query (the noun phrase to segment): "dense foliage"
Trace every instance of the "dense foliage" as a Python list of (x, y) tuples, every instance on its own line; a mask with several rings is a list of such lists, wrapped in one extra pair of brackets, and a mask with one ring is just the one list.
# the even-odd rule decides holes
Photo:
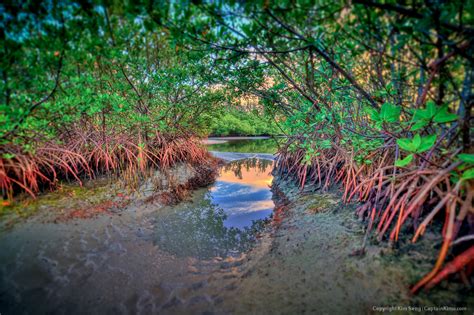
[(153, 165), (169, 165), (181, 160), (205, 157), (205, 152), (192, 137), (205, 132), (213, 119), (216, 108), (224, 106), (228, 97), (224, 90), (216, 85), (213, 61), (207, 54), (185, 50), (176, 46), (163, 28), (156, 26), (145, 13), (124, 11), (120, 6), (87, 5), (70, 2), (47, 2), (4, 5), (4, 11), (2, 74), (2, 101), (0, 119), (0, 183), (4, 196), (11, 196), (18, 187), (33, 195), (45, 185), (54, 185), (57, 180), (65, 177), (80, 178), (102, 172), (126, 170), (128, 174), (136, 174)]
[(154, 28), (147, 16), (129, 14), (120, 11), (120, 7), (105, 8), (101, 6), (86, 7), (71, 3), (61, 3), (54, 5), (45, 3), (37, 7), (24, 5), (30, 12), (14, 12), (14, 7), (7, 11), (4, 47), (6, 58), (2, 58), (2, 88), (4, 99), (2, 110), (2, 139), (11, 139), (13, 133), (17, 136), (31, 136), (32, 130), (41, 130), (42, 136), (49, 138), (57, 137), (77, 124), (89, 122), (106, 129), (111, 126), (121, 132), (140, 131), (146, 136), (146, 130), (197, 129), (206, 122), (200, 119), (203, 112), (209, 112), (225, 99), (221, 88), (208, 88), (214, 84), (213, 61), (204, 53), (184, 51), (173, 45), (167, 34), (158, 27)]
[(211, 121), (210, 128), (210, 135), (217, 136), (230, 136), (247, 135), (252, 136), (280, 134), (281, 132), (276, 123), (269, 118), (255, 110), (251, 111), (245, 111), (237, 109), (226, 109), (222, 114), (217, 116)]
[[(2, 111), (0, 185), (5, 193), (17, 185), (29, 191), (37, 191), (36, 179), (56, 178), (56, 172), (78, 176), (92, 168), (96, 171), (121, 169), (126, 165), (141, 169), (145, 163), (169, 164), (177, 158), (164, 143), (192, 135), (211, 133), (222, 135), (240, 133), (251, 134), (286, 133), (288, 142), (280, 148), (277, 166), (282, 172), (296, 178), (302, 187), (310, 183), (324, 189), (336, 181), (342, 184), (345, 202), (356, 199), (362, 203), (356, 213), (367, 221), (367, 240), (374, 230), (379, 240), (386, 239), (396, 242), (402, 233), (412, 233), (415, 242), (436, 219), (444, 226), (437, 230), (443, 237), (439, 256), (432, 271), (413, 288), (431, 287), (450, 274), (472, 263), (474, 157), (472, 143), (474, 3), (470, 1), (412, 1), (408, 6), (392, 1), (289, 1), (195, 1), (148, 2), (124, 5), (83, 2), (35, 2), (3, 6)], [(258, 99), (262, 107), (255, 113), (245, 109), (229, 109), (228, 104), (248, 94)], [(180, 145), (180, 159), (191, 158)], [(444, 262), (455, 256), (454, 260), (442, 269)]]

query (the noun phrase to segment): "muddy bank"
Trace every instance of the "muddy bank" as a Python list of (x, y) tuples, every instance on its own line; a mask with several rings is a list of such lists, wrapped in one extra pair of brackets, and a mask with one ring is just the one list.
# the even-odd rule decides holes
[[(3, 226), (0, 238), (0, 308), (1, 314), (82, 314), (86, 313), (95, 314), (130, 312), (135, 313), (149, 313), (148, 302), (151, 298), (163, 307), (174, 300), (173, 290), (184, 283), (193, 283), (193, 278), (187, 275), (191, 267), (189, 258), (178, 258), (158, 248), (154, 243), (157, 222), (154, 213), (166, 206), (159, 197), (174, 188), (182, 186), (196, 188), (197, 184), (206, 184), (210, 174), (216, 171), (208, 166), (194, 167), (182, 164), (175, 167), (166, 172), (157, 172), (134, 190), (126, 189), (122, 184), (105, 179), (89, 183), (84, 187), (66, 185), (60, 190), (43, 196), (36, 201), (14, 206), (29, 214), (27, 219), (8, 220), (13, 214), (5, 215), (4, 222), (11, 222)], [(186, 281), (181, 281), (184, 274)]]
[[(301, 192), (290, 182), (277, 179), (274, 183), (274, 188), (284, 193), (288, 200), (283, 218), (264, 240), (261, 245), (248, 255), (249, 263), (243, 268), (241, 276), (232, 284), (236, 289), (231, 293), (223, 295), (224, 309), (232, 313), (245, 314), (291, 314), (300, 313), (323, 314), (365, 314), (374, 312), (374, 307), (387, 305), (432, 307), (437, 306), (467, 307), (466, 313), (471, 313), (474, 308), (474, 299), (469, 289), (460, 284), (450, 283), (426, 293), (415, 296), (410, 295), (408, 289), (411, 284), (431, 268), (430, 262), (434, 261), (436, 254), (432, 239), (427, 239), (414, 246), (391, 250), (385, 244), (369, 245), (365, 256), (353, 255), (363, 242), (365, 232), (361, 223), (355, 218), (353, 209), (341, 203), (339, 192), (325, 193), (306, 191)], [(231, 302), (233, 296), (238, 296), (238, 306)], [(420, 255), (432, 255), (432, 261)], [(431, 245), (431, 252), (425, 249)]]
[(165, 203), (162, 197), (171, 192), (178, 190), (184, 191), (178, 197), (184, 198), (186, 189), (191, 190), (208, 185), (213, 181), (217, 173), (217, 169), (221, 162), (217, 160), (212, 160), (207, 164), (193, 166), (181, 163), (171, 168), (159, 170), (150, 170), (150, 174), (145, 178), (136, 177), (134, 181), (126, 180), (112, 176), (103, 176), (93, 180), (84, 181), (81, 186), (75, 181), (70, 183), (64, 182), (60, 184), (56, 190), (44, 193), (36, 199), (32, 199), (29, 195), (25, 194), (16, 197), (13, 202), (5, 200), (0, 210), (0, 231), (10, 228), (19, 222), (23, 222), (27, 219), (33, 222), (51, 222), (56, 223), (73, 219), (81, 219), (92, 218), (100, 214), (112, 214), (127, 206), (130, 202), (141, 203), (158, 202)]
[[(212, 299), (212, 304), (196, 306), (199, 312), (212, 311), (218, 314), (363, 314), (377, 313), (381, 307), (392, 306), (404, 308), (413, 307), (411, 313), (431, 310), (435, 307), (457, 307), (460, 313), (471, 314), (474, 307), (474, 299), (469, 289), (460, 284), (448, 283), (427, 293), (411, 296), (408, 289), (410, 285), (431, 267), (421, 253), (427, 256), (426, 247), (432, 247), (433, 261), (437, 252), (433, 247), (433, 238), (422, 241), (415, 247), (392, 250), (382, 243), (368, 245), (366, 255), (354, 255), (362, 244), (365, 233), (363, 226), (354, 216), (354, 209), (341, 203), (339, 192), (324, 193), (305, 191), (301, 192), (290, 182), (276, 179), (273, 184), (276, 208), (272, 222), (261, 235), (258, 246), (236, 259), (232, 259), (217, 272), (213, 272), (203, 283), (202, 288), (194, 294), (204, 294)], [(176, 313), (187, 312), (184, 307)]]

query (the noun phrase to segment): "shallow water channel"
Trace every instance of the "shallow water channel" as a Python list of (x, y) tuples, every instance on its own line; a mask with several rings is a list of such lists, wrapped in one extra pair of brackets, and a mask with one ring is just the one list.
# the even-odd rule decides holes
[[(41, 197), (39, 201), (25, 204), (23, 211), (34, 206), (36, 213), (0, 233), (0, 314), (30, 313), (34, 314), (51, 313), (65, 314), (76, 313), (171, 313), (192, 312), (195, 307), (202, 311), (215, 303), (212, 292), (201, 288), (209, 282), (209, 276), (231, 272), (235, 262), (240, 263), (243, 256), (253, 246), (271, 216), (274, 206), (271, 189), (273, 160), (270, 139), (227, 139), (218, 141), (224, 147), (212, 146), (213, 153), (226, 161), (213, 185), (193, 191), (191, 197), (174, 207), (139, 201), (144, 192), (126, 193), (115, 183), (98, 184), (92, 183), (86, 188), (69, 187), (60, 192)], [(98, 201), (117, 196), (131, 201), (123, 207), (99, 216), (69, 220), (59, 220), (54, 216), (78, 207), (90, 207)], [(186, 177), (189, 170), (184, 166), (173, 173), (174, 178)], [(251, 141), (265, 144), (263, 152), (255, 152), (260, 147)]]
[(206, 259), (218, 256), (224, 258), (230, 255), (238, 255), (242, 252), (248, 250), (254, 242), (255, 234), (260, 230), (272, 213), (274, 207), (270, 185), (272, 181), (271, 173), (273, 161), (265, 159), (248, 158), (229, 162), (221, 168), (215, 183), (208, 188), (196, 191), (191, 201), (182, 203), (176, 206), (166, 207), (156, 215), (157, 231), (156, 243), (160, 248), (178, 256), (188, 256)]
[[(27, 199), (3, 210), (0, 239), (0, 314), (312, 314), (369, 314), (382, 305), (414, 306), (468, 305), (467, 314), (474, 308), (474, 298), (468, 291), (453, 284), (414, 297), (407, 292), (410, 285), (430, 270), (432, 264), (423, 253), (436, 254), (432, 245), (442, 240), (431, 238), (410, 246), (410, 255), (396, 254), (384, 245), (368, 246), (365, 256), (353, 255), (364, 240), (365, 232), (354, 214), (354, 205), (342, 204), (339, 191), (315, 192), (309, 184), (303, 191), (293, 181), (271, 175), (276, 144), (272, 139), (245, 139), (222, 138), (207, 140), (211, 153), (225, 161), (214, 184), (196, 190), (178, 205), (168, 206), (153, 198), (157, 187), (166, 187), (168, 182), (185, 183), (195, 174), (191, 166), (179, 165), (166, 174), (160, 171), (134, 191), (124, 187), (119, 181), (107, 179), (88, 182), (84, 187), (66, 185), (33, 201)], [(279, 199), (283, 192), (285, 204)]]

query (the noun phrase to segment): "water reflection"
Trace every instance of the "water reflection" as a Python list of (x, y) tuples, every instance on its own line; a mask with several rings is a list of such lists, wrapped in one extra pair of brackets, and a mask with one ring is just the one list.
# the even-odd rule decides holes
[(273, 165), (273, 161), (258, 159), (255, 158), (235, 161), (226, 165), (222, 170), (215, 184), (211, 189), (211, 197), (214, 203), (218, 204), (224, 208), (228, 217), (225, 223), (226, 226), (231, 227), (243, 228), (249, 226), (253, 220), (263, 219), (267, 217), (271, 214), (274, 205), (271, 199), (272, 195), (269, 186), (272, 180), (271, 171)]
[(212, 144), (208, 145), (208, 149), (211, 151), (226, 152), (257, 153), (269, 153), (273, 154), (276, 153), (278, 147), (278, 143), (276, 139), (272, 138), (265, 139), (251, 139), (253, 140), (245, 139), (234, 139), (226, 140), (227, 142)]
[[(250, 158), (236, 161), (226, 164), (222, 169), (220, 176), (218, 180), (222, 180), (222, 177), (226, 176), (226, 174), (231, 173), (240, 180), (244, 180), (246, 184), (252, 185), (256, 178), (266, 177), (270, 181), (267, 183), (271, 183), (272, 177), (270, 174), (273, 165), (273, 161), (269, 160), (254, 158)], [(232, 181), (232, 178), (227, 179)]]
[(156, 242), (160, 248), (178, 256), (192, 256), (202, 258), (210, 258), (216, 256), (226, 256), (248, 250), (252, 245), (257, 231), (261, 229), (265, 220), (271, 215), (274, 206), (269, 185), (272, 179), (271, 172), (273, 161), (254, 159), (248, 159), (231, 162), (223, 167), (214, 185), (208, 189), (204, 189), (195, 193), (192, 201), (183, 203), (177, 206), (166, 208), (157, 215), (157, 233)]

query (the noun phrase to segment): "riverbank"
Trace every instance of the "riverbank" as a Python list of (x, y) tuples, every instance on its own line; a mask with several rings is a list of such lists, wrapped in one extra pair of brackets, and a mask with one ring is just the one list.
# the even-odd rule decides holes
[(17, 222), (22, 222), (26, 219), (36, 220), (34, 215), (39, 215), (42, 222), (63, 222), (72, 219), (83, 219), (92, 218), (100, 214), (110, 214), (118, 211), (133, 202), (138, 203), (163, 201), (161, 197), (170, 192), (175, 192), (177, 188), (191, 190), (210, 184), (215, 176), (219, 161), (211, 159), (206, 163), (194, 166), (184, 163), (180, 163), (173, 167), (151, 170), (147, 176), (141, 179), (137, 177), (135, 183), (125, 179), (106, 175), (79, 183), (75, 181), (68, 183), (63, 181), (55, 191), (46, 192), (34, 199), (25, 194), (16, 197), (14, 201), (6, 201), (1, 205), (0, 216), (0, 230), (11, 227)]
[(274, 137), (225, 137), (213, 138), (211, 137), (202, 141), (207, 145), (208, 150), (215, 154), (215, 152), (226, 153), (256, 153), (261, 154), (263, 153), (273, 155), (277, 152), (279, 144), (278, 138)]
[[(474, 299), (467, 288), (461, 284), (447, 283), (442, 287), (413, 296), (409, 292), (409, 287), (430, 268), (430, 262), (426, 260), (427, 250), (431, 245), (431, 253), (435, 254), (436, 250), (432, 247), (433, 236), (411, 247), (409, 251), (405, 247), (394, 251), (383, 244), (370, 244), (364, 256), (356, 254), (366, 236), (362, 224), (354, 216), (354, 207), (343, 204), (337, 190), (326, 193), (314, 192), (309, 189), (302, 191), (291, 182), (276, 177), (273, 183), (273, 189), (279, 192), (274, 195), (285, 195), (284, 202), (280, 201), (280, 214), (276, 223), (268, 235), (262, 238), (262, 244), (250, 252), (247, 258), (248, 263), (242, 265), (239, 276), (231, 284), (235, 289), (230, 292), (221, 294), (225, 312), (236, 314), (359, 314), (376, 313), (378, 308), (388, 305), (406, 307), (411, 306), (424, 308), (448, 306), (457, 307), (469, 314), (474, 308)], [(232, 296), (239, 296), (237, 302)]]

